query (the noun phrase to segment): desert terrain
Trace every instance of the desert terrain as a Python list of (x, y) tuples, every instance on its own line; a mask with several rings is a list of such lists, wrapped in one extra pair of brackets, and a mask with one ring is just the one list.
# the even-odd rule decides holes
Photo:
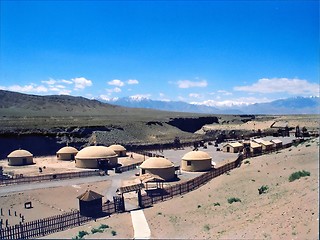
[[(46, 166), (43, 174), (81, 170), (74, 167), (74, 162), (58, 162), (54, 155), (57, 149), (69, 143), (80, 149), (86, 146), (96, 144), (107, 146), (116, 143), (126, 146), (129, 151), (161, 149), (165, 145), (172, 148), (174, 139), (178, 136), (182, 143), (191, 143), (203, 140), (214, 141), (219, 134), (224, 133), (226, 138), (257, 136), (258, 130), (269, 135), (277, 132), (275, 125), (290, 127), (290, 140), (294, 135), (294, 128), (298, 126), (319, 133), (319, 115), (289, 115), (285, 116), (267, 115), (231, 115), (180, 113), (141, 109), (132, 109), (114, 106), (83, 98), (58, 96), (42, 97), (6, 92), (2, 92), (2, 106), (0, 110), (0, 158), (5, 171), (10, 171), (16, 174), (39, 175), (38, 168)], [(318, 238), (319, 226), (319, 137), (298, 145), (265, 155), (244, 160), (240, 167), (214, 179), (205, 185), (194, 191), (143, 210), (151, 232), (151, 238), (156, 239), (176, 238), (191, 239), (314, 239)], [(60, 181), (52, 181), (33, 189), (31, 184), (25, 184), (26, 189), (0, 194), (0, 204), (3, 211), (2, 220), (9, 219), (10, 225), (19, 223), (21, 213), (25, 221), (29, 221), (63, 213), (78, 208), (78, 201), (76, 197), (89, 188), (106, 196), (103, 201), (111, 200), (117, 188), (122, 185), (136, 182), (135, 170), (118, 175), (114, 173), (103, 177), (89, 177), (85, 179), (72, 179)], [(71, 239), (76, 237), (81, 230), (90, 233), (83, 238), (91, 238), (133, 238), (134, 234), (130, 211), (119, 214), (113, 214), (109, 217), (98, 219), (82, 226), (49, 235), (43, 238)], [(17, 168), (8, 166), (5, 158), (11, 151), (20, 148), (28, 150), (34, 154), (36, 164)], [(178, 164), (183, 153), (173, 150), (166, 150), (158, 152)], [(310, 172), (310, 176), (289, 182), (288, 178), (292, 173), (303, 170)], [(137, 204), (135, 194), (126, 194), (126, 204)], [(98, 228), (102, 224), (109, 226), (100, 233), (91, 234), (91, 229)], [(184, 180), (202, 173), (181, 174), (180, 181)], [(26, 210), (22, 204), (32, 200), (33, 208)], [(219, 152), (212, 152), (213, 159), (219, 164)], [(4, 192), (7, 187), (19, 189), (20, 185), (14, 186), (1, 186), (0, 191)], [(267, 186), (268, 190), (260, 195), (257, 190), (263, 186)], [(229, 198), (238, 198), (240, 202), (228, 203)], [(130, 164), (132, 160), (123, 159), (122, 165)], [(227, 155), (221, 153), (229, 159), (234, 159), (236, 155)], [(192, 147), (184, 149), (190, 151)]]
[[(183, 239), (317, 239), (319, 232), (319, 208), (318, 204), (319, 188), (319, 138), (314, 138), (297, 146), (293, 146), (287, 149), (253, 158), (246, 159), (240, 167), (214, 179), (205, 185), (194, 191), (168, 201), (156, 204), (152, 207), (143, 210), (151, 231), (151, 239), (172, 239), (176, 238)], [(125, 213), (112, 215), (107, 218), (101, 219), (76, 228), (46, 236), (47, 239), (58, 238), (69, 239), (76, 236), (79, 231), (86, 231), (90, 234), (85, 236), (86, 239), (133, 238), (133, 231), (130, 213)], [(289, 182), (288, 178), (292, 173), (303, 170), (310, 172), (310, 176)], [(102, 233), (92, 234), (89, 230), (99, 227), (102, 223), (110, 226)], [(263, 185), (268, 186), (268, 190), (263, 194), (259, 195), (258, 190)], [(228, 198), (240, 198), (240, 202), (228, 203)]]

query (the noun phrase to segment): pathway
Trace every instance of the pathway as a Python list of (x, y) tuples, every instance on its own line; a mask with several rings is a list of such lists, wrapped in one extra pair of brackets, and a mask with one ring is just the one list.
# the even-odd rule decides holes
[(150, 239), (151, 237), (151, 232), (148, 224), (144, 214), (143, 210), (135, 210), (130, 212), (131, 214), (132, 221), (134, 232), (134, 239)]

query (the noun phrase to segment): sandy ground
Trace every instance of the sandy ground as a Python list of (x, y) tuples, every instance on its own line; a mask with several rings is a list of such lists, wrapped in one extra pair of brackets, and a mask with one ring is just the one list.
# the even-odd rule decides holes
[[(240, 167), (211, 181), (197, 190), (171, 200), (157, 204), (150, 208), (143, 209), (151, 231), (151, 237), (155, 239), (171, 239), (175, 238), (184, 239), (318, 239), (319, 227), (319, 140), (318, 138), (294, 147), (270, 154), (248, 159), (249, 163), (244, 164)], [(90, 234), (84, 238), (133, 238), (133, 229), (129, 213), (119, 214), (69, 230), (45, 236), (49, 239), (56, 238), (71, 238), (76, 236), (80, 230), (87, 230)], [(310, 171), (311, 175), (292, 182), (287, 181), (290, 174), (300, 170)], [(90, 229), (103, 223), (113, 228), (101, 233), (91, 234)], [(258, 190), (262, 185), (267, 185), (270, 189), (264, 194), (258, 195)], [(229, 204), (227, 200), (232, 197), (240, 198), (241, 202)], [(111, 235), (112, 230), (116, 231), (116, 236)]]
[[(8, 219), (10, 225), (18, 224), (21, 221), (20, 214), (24, 216), (25, 221), (29, 221), (61, 214), (74, 210), (79, 210), (79, 203), (77, 197), (88, 189), (101, 193), (107, 189), (110, 185), (110, 181), (102, 181), (93, 183), (60, 187), (41, 189), (27, 191), (16, 193), (12, 193), (0, 196), (0, 204), (3, 214), (0, 218), (4, 221)], [(29, 209), (24, 209), (24, 203), (30, 201), (31, 201), (33, 207)], [(9, 217), (9, 209), (11, 213)], [(14, 212), (16, 212), (16, 217)]]

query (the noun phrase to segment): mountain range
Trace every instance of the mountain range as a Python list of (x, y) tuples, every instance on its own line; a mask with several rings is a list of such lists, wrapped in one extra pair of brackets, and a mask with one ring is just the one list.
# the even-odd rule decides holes
[(167, 101), (153, 100), (146, 98), (141, 98), (123, 97), (125, 98), (114, 99), (107, 101), (100, 99), (99, 100), (107, 103), (116, 105), (121, 106), (135, 108), (144, 108), (162, 110), (166, 111), (189, 112), (199, 113), (216, 114), (287, 114), (320, 114), (320, 97), (294, 97), (285, 99), (281, 99), (269, 102), (262, 103), (258, 103), (247, 105), (243, 105), (228, 107), (215, 107), (197, 104), (192, 104), (180, 101)]
[[(231, 114), (235, 115), (248, 114), (264, 114), (271, 115), (294, 114), (320, 114), (320, 97), (296, 97), (277, 100), (265, 103), (257, 103), (249, 105), (244, 105), (228, 107), (215, 107), (196, 104), (192, 104), (180, 101), (165, 101), (153, 100), (146, 98), (142, 98), (126, 97), (107, 101), (100, 99), (91, 100), (83, 97), (79, 97), (63, 95), (54, 95), (44, 96), (25, 94), (14, 92), (0, 90), (0, 114), (4, 115), (21, 116), (27, 116), (29, 115), (36, 116), (40, 115), (45, 116), (58, 116), (83, 115), (87, 116), (108, 115), (134, 115), (142, 113), (147, 115), (154, 114), (158, 115), (163, 113), (157, 111), (157, 110), (186, 113), (211, 114)], [(140, 108), (138, 110), (131, 108)]]

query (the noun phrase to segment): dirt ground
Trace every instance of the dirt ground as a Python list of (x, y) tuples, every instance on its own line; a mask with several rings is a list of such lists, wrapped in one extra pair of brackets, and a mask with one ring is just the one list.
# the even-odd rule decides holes
[[(240, 167), (211, 181), (197, 190), (171, 200), (157, 204), (150, 208), (143, 209), (149, 225), (153, 239), (171, 239), (175, 238), (186, 239), (318, 239), (319, 229), (319, 137), (302, 144), (270, 154), (254, 158), (246, 159)], [(44, 238), (71, 238), (76, 236), (78, 232), (84, 230), (91, 233), (84, 238), (133, 238), (133, 230), (129, 212), (116, 215), (72, 229), (47, 236)], [(310, 176), (301, 178), (290, 183), (288, 179), (292, 173), (301, 170), (310, 171)], [(92, 234), (89, 229), (99, 227), (102, 223), (111, 227), (104, 232)], [(262, 185), (268, 186), (268, 192), (259, 195), (258, 190)], [(241, 202), (228, 203), (228, 198), (239, 198)], [(116, 231), (116, 236), (111, 235), (111, 231)]]

